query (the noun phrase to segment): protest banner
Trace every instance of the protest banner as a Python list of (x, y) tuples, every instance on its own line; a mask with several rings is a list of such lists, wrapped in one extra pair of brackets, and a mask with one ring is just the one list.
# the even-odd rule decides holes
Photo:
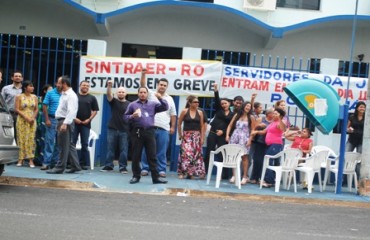
[(157, 59), (124, 58), (108, 57), (100, 57), (82, 56), (80, 66), (80, 81), (85, 80), (90, 82), (91, 92), (98, 93), (106, 93), (107, 80), (113, 80), (113, 88), (126, 87), (128, 94), (136, 94), (140, 84), (141, 72), (143, 68), (147, 69), (147, 87), (152, 90), (156, 89), (157, 84), (159, 79), (165, 78), (170, 82), (167, 91), (170, 95), (185, 95), (194, 94), (198, 96), (213, 96), (213, 83), (219, 82), (222, 71), (222, 63), (217, 61), (189, 61), (179, 60)]
[(282, 99), (286, 101), (288, 105), (293, 106), (294, 102), (287, 96), (283, 90), (284, 87), (290, 83), (307, 79), (314, 79), (322, 81), (330, 85), (335, 89), (342, 100), (348, 95), (350, 109), (353, 109), (358, 99), (359, 100), (366, 101), (367, 89), (367, 79), (351, 77), (350, 82), (350, 86), (347, 92), (347, 87), (348, 77), (344, 77), (321, 74), (313, 74), (302, 72), (297, 72), (278, 70), (258, 68), (245, 67), (228, 65), (224, 65), (222, 77), (220, 81), (220, 96), (231, 98), (240, 95), (249, 100), (252, 93), (257, 93), (257, 101), (266, 104), (272, 104), (277, 101)]

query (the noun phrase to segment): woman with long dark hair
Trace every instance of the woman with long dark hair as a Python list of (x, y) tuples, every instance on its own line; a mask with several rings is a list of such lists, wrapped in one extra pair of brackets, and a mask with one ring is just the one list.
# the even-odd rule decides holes
[(346, 151), (348, 152), (352, 152), (355, 148), (358, 153), (362, 153), (362, 148), (363, 134), (364, 126), (365, 114), (366, 106), (365, 102), (361, 101), (359, 101), (356, 105), (356, 107), (353, 115), (350, 116), (348, 121), (347, 128), (348, 135), (348, 140), (346, 144)]
[[(280, 108), (275, 108), (273, 117), (273, 121), (268, 125), (266, 129), (262, 130), (259, 130), (254, 133), (259, 134), (266, 134), (265, 141), (267, 145), (266, 155), (275, 155), (283, 150), (283, 140), (282, 138), (283, 134), (286, 130), (286, 126), (283, 120), (285, 115), (285, 111)], [(275, 180), (275, 172), (267, 168), (266, 174), (264, 179), (261, 179), (263, 187), (270, 187), (274, 184)], [(274, 166), (280, 166), (280, 158), (277, 159), (270, 159), (269, 165)]]
[[(252, 138), (251, 139), (250, 134), (255, 126), (255, 118), (251, 117), (252, 112), (251, 111), (252, 106), (250, 102), (245, 102), (242, 106), (238, 113), (233, 117), (227, 129), (226, 136), (226, 141), (232, 144), (239, 144), (245, 149), (244, 154), (242, 157), (242, 167), (243, 175), (242, 179), (241, 184), (244, 185), (248, 182), (248, 169), (249, 161), (248, 157)], [(233, 172), (233, 176), (230, 180), (231, 183), (235, 182), (235, 175)], [(229, 137), (231, 132), (233, 134)]]
[(29, 165), (31, 168), (35, 167), (34, 162), (33, 162), (36, 144), (35, 143), (35, 138), (36, 128), (37, 124), (36, 119), (38, 115), (38, 100), (36, 95), (32, 94), (34, 90), (34, 87), (31, 81), (27, 80), (22, 83), (22, 93), (16, 96), (15, 103), (15, 110), (18, 115), (16, 126), (17, 132), (17, 143), (20, 149), (19, 152), (19, 156), (17, 166), (22, 166), (25, 159), (29, 159)]
[[(214, 93), (215, 99), (214, 104), (214, 108), (216, 112), (212, 121), (210, 124), (211, 127), (207, 139), (207, 146), (205, 160), (205, 168), (207, 172), (209, 162), (210, 152), (221, 146), (227, 144), (226, 139), (226, 131), (229, 124), (234, 114), (230, 109), (230, 103), (228, 99), (219, 97), (218, 86), (217, 84), (214, 84)], [(210, 174), (212, 173), (207, 173)]]

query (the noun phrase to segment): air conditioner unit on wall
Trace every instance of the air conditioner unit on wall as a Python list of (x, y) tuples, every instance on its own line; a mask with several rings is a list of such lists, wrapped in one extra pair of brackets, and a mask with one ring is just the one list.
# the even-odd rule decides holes
[(265, 11), (274, 11), (276, 8), (276, 1), (278, 0), (244, 0), (244, 8), (247, 9)]

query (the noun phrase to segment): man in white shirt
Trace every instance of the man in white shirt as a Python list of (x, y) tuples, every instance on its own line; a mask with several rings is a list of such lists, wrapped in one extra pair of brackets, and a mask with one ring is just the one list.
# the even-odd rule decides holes
[[(168, 104), (168, 110), (156, 114), (154, 123), (155, 127), (156, 149), (157, 164), (157, 168), (160, 177), (166, 177), (167, 159), (167, 151), (170, 139), (170, 135), (174, 134), (176, 125), (176, 120), (177, 114), (175, 105), (172, 97), (166, 93), (168, 86), (168, 79), (162, 78), (158, 81), (157, 90), (157, 94), (160, 94), (164, 100), (166, 100)], [(145, 151), (143, 151), (141, 162), (142, 166), (142, 170), (141, 175), (144, 176), (148, 175), (149, 168), (146, 156)], [(146, 69), (143, 69), (140, 83), (141, 87), (146, 87)], [(148, 99), (158, 101), (154, 93), (150, 90)]]
[(58, 79), (62, 86), (62, 92), (59, 103), (58, 107), (55, 113), (55, 116), (58, 121), (57, 128), (57, 143), (60, 149), (60, 157), (56, 164), (54, 168), (47, 171), (46, 172), (50, 174), (62, 174), (66, 168), (67, 162), (71, 163), (71, 169), (65, 172), (68, 173), (73, 173), (81, 170), (77, 153), (76, 146), (72, 143), (72, 139), (74, 128), (74, 120), (76, 117), (78, 109), (78, 98), (76, 94), (71, 87), (70, 79), (66, 76), (63, 76)]

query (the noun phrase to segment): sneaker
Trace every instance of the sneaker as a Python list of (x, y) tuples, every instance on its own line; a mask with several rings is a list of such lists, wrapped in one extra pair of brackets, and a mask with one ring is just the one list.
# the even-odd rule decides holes
[(48, 170), (51, 168), (47, 165), (43, 165), (40, 169), (41, 170)]
[(119, 171), (120, 173), (124, 174), (128, 174), (128, 169), (127, 171), (126, 167), (122, 167), (124, 168), (120, 168)]
[(108, 172), (113, 171), (113, 168), (108, 166), (103, 167), (100, 171), (103, 172)]

